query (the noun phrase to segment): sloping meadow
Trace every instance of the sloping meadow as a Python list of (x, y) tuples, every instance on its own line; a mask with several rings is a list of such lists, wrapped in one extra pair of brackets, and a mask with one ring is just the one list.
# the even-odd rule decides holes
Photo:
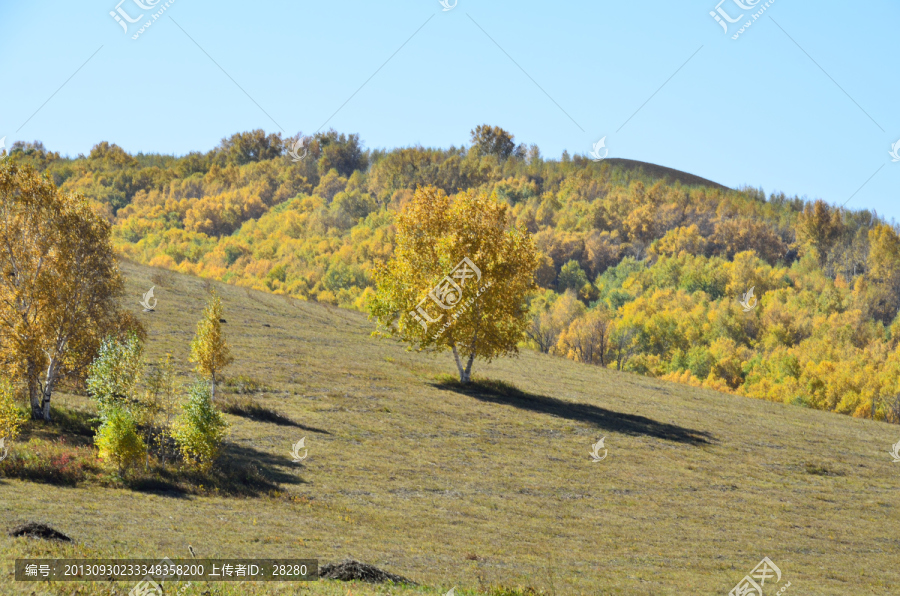
[[(0, 477), (0, 499), (6, 530), (26, 521), (44, 522), (74, 539), (72, 544), (0, 536), (5, 565), (0, 593), (109, 594), (109, 584), (14, 584), (11, 574), (13, 559), (27, 557), (83, 557), (188, 558), (190, 544), (198, 557), (318, 558), (321, 565), (352, 557), (419, 583), (419, 588), (356, 583), (352, 594), (409, 593), (508, 594), (543, 592), (550, 594), (728, 594), (767, 556), (781, 576), (768, 575), (763, 589), (808, 595), (895, 594), (899, 584), (900, 468), (887, 452), (900, 438), (895, 425), (699, 389), (525, 351), (520, 358), (475, 364), (476, 383), (464, 387), (452, 380), (455, 366), (449, 353), (433, 356), (406, 352), (401, 344), (371, 337), (372, 324), (360, 313), (213, 282), (223, 301), (226, 334), (235, 356), (222, 397), (231, 427), (221, 465), (254, 466), (263, 486), (249, 497), (213, 491), (180, 492), (157, 486), (112, 488), (91, 480), (65, 484)], [(188, 345), (207, 296), (204, 280), (125, 262), (130, 308), (146, 322), (150, 360), (171, 352), (186, 380)], [(185, 587), (183, 594), (292, 594), (299, 585), (214, 584)], [(60, 393), (54, 406), (76, 421), (91, 411), (87, 397)], [(310, 594), (347, 594), (347, 586), (331, 580), (309, 584)], [(139, 298), (155, 284), (156, 311), (141, 313)], [(294, 463), (291, 446), (304, 437), (308, 457)], [(77, 424), (60, 429), (77, 440)], [(117, 593), (128, 593), (132, 585), (116, 584)], [(603, 438), (599, 462), (592, 447)]]

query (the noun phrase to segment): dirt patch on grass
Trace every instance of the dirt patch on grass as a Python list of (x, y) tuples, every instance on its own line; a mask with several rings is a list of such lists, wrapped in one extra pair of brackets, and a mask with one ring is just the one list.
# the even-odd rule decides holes
[(380, 583), (391, 582), (418, 585), (405, 577), (387, 572), (376, 567), (356, 560), (349, 559), (335, 564), (326, 564), (319, 569), (319, 577), (323, 579), (332, 579), (344, 581), (363, 581), (371, 583)]
[(55, 540), (67, 542), (72, 542), (71, 538), (51, 527), (44, 524), (33, 522), (27, 522), (16, 527), (9, 531), (10, 537), (22, 537), (20, 536), (50, 540)]

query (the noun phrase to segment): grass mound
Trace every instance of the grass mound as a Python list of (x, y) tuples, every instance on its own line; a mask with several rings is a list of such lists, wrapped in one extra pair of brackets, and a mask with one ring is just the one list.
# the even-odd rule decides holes
[(9, 535), (12, 537), (26, 537), (37, 538), (47, 540), (57, 540), (71, 543), (72, 539), (59, 531), (47, 525), (35, 522), (27, 522), (10, 530)]
[(356, 560), (348, 559), (338, 563), (325, 565), (320, 568), (318, 576), (322, 579), (331, 579), (345, 581), (362, 581), (372, 583), (381, 583), (390, 582), (417, 585), (405, 577), (387, 572), (376, 567)]

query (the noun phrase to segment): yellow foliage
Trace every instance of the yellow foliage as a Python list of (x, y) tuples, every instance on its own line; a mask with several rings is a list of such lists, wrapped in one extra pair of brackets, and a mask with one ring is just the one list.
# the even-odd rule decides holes
[(682, 384), (689, 385), (695, 387), (699, 387), (703, 386), (703, 382), (692, 375), (688, 369), (681, 372), (673, 372), (660, 376), (661, 379)]
[(556, 347), (556, 352), (572, 360), (585, 363), (603, 366), (608, 365), (608, 354), (612, 324), (610, 315), (603, 311), (596, 310), (589, 312), (586, 316), (577, 318), (560, 334)]
[(120, 314), (118, 302), (124, 287), (110, 240), (110, 224), (96, 215), (84, 197), (59, 191), (51, 181), (28, 166), (7, 162), (0, 165), (0, 243), (4, 248), (0, 253), (0, 360), (8, 377), (22, 382), (28, 393), (33, 418), (50, 419), (50, 399), (56, 383), (62, 376), (82, 376), (104, 336), (126, 325), (139, 326), (132, 317)]
[(191, 343), (190, 361), (196, 363), (196, 371), (211, 378), (212, 397), (214, 400), (215, 394), (216, 375), (233, 361), (232, 357), (223, 332), (221, 320), (224, 314), (221, 299), (217, 294), (213, 293), (197, 326), (197, 332)]
[(661, 255), (678, 256), (681, 252), (686, 252), (690, 254), (703, 254), (706, 247), (706, 240), (700, 235), (698, 226), (695, 223), (688, 227), (679, 227), (669, 231), (660, 239), (653, 243), (651, 250), (654, 254)]
[(370, 312), (379, 324), (382, 333), (399, 336), (417, 349), (433, 351), (452, 350), (463, 382), (469, 382), (472, 363), (476, 357), (489, 361), (499, 356), (514, 354), (528, 324), (526, 297), (535, 287), (533, 275), (538, 263), (538, 255), (528, 230), (512, 227), (507, 205), (484, 193), (462, 192), (452, 199), (439, 189), (427, 187), (418, 189), (410, 205), (397, 218), (396, 250), (391, 260), (375, 269), (376, 295), (370, 302)]
[(98, 430), (95, 439), (100, 459), (114, 463), (119, 470), (123, 471), (134, 466), (146, 457), (147, 449), (145, 444), (138, 434), (134, 419), (128, 412), (122, 409), (114, 408), (108, 415), (104, 422)]
[(176, 266), (174, 259), (170, 256), (166, 254), (155, 255), (150, 261), (149, 264), (152, 267), (156, 267), (168, 269), (174, 269)]

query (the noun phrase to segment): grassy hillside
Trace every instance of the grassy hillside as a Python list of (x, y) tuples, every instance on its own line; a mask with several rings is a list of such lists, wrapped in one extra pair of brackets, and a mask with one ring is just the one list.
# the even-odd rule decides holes
[[(371, 337), (372, 325), (360, 313), (213, 282), (225, 302), (228, 338), (236, 361), (227, 372), (266, 386), (252, 397), (263, 409), (283, 415), (274, 422), (234, 415), (224, 462), (258, 466), (259, 490), (179, 492), (162, 487), (110, 488), (95, 480), (68, 486), (0, 477), (0, 509), (6, 527), (28, 520), (46, 522), (74, 538), (75, 547), (0, 535), (3, 568), (0, 593), (109, 593), (107, 586), (14, 584), (11, 571), (14, 558), (45, 556), (187, 557), (190, 543), (199, 557), (315, 557), (323, 564), (350, 556), (416, 580), (424, 587), (404, 589), (320, 582), (308, 586), (313, 594), (431, 593), (486, 593), (498, 585), (527, 586), (553, 594), (631, 595), (726, 594), (766, 555), (781, 568), (784, 579), (766, 594), (791, 581), (786, 595), (896, 594), (900, 579), (900, 506), (900, 464), (892, 464), (888, 449), (900, 439), (896, 426), (680, 385), (525, 351), (520, 359), (475, 365), (481, 384), (466, 390), (443, 378), (455, 371), (449, 354), (434, 358), (405, 352), (401, 345)], [(186, 373), (188, 344), (205, 302), (204, 280), (125, 262), (130, 308), (146, 322), (151, 359), (171, 351)], [(54, 397), (69, 445), (90, 443), (70, 422), (90, 405), (85, 397), (68, 394)], [(212, 584), (186, 594), (295, 594), (297, 586)], [(141, 313), (137, 300), (154, 283), (158, 305), (155, 313)], [(304, 436), (310, 455), (301, 465), (291, 463), (289, 448)], [(593, 464), (588, 451), (603, 436), (609, 456)], [(27, 440), (56, 434), (31, 426), (15, 449)], [(118, 594), (127, 593), (131, 585), (117, 584)]]

